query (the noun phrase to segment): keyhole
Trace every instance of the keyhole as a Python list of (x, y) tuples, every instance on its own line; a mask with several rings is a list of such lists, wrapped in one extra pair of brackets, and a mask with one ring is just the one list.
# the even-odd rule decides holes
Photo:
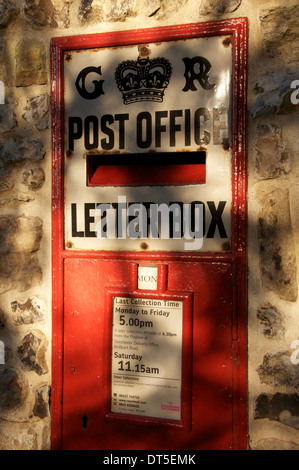
[(83, 415), (82, 421), (82, 425), (83, 429), (85, 429), (86, 431), (88, 422), (88, 417), (85, 415)]

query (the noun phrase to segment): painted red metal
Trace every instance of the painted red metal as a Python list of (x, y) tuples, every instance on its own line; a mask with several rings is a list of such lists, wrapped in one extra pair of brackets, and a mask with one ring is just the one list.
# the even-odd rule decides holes
[[(232, 304), (232, 267), (230, 263), (185, 262), (168, 262), (168, 291), (148, 294), (144, 291), (132, 291), (131, 263), (126, 260), (86, 259), (67, 259), (65, 263), (64, 362), (63, 449), (70, 449), (186, 449), (229, 449), (232, 445), (232, 414), (233, 368), (231, 344)], [(111, 297), (124, 293), (137, 297), (184, 299), (185, 306), (183, 365), (183, 390), (182, 397), (184, 414), (181, 426), (156, 419), (142, 419), (115, 414), (114, 418), (106, 412), (110, 405), (111, 315)], [(85, 430), (82, 425), (83, 416), (88, 416), (88, 426)], [(192, 421), (190, 424), (190, 409), (192, 403)], [(177, 292), (183, 285), (185, 292)], [(191, 320), (193, 311), (193, 325)]]
[[(175, 185), (198, 184), (204, 184), (206, 180), (205, 152), (200, 151), (198, 152), (183, 152), (159, 154), (147, 154), (131, 155), (132, 160), (131, 164), (123, 164), (123, 156), (108, 156), (107, 164), (103, 155), (87, 155), (87, 186), (110, 186)], [(115, 162), (111, 165), (111, 157)]]
[[(247, 334), (246, 257), (246, 225), (247, 221), (246, 192), (247, 179), (246, 150), (247, 18), (237, 18), (221, 21), (79, 36), (54, 38), (51, 45), (52, 127), (52, 270), (53, 299), (52, 368), (52, 448), (157, 449), (247, 449), (247, 369), (246, 340)], [(91, 48), (221, 35), (232, 35), (234, 68), (233, 85), (233, 106), (232, 183), (233, 195), (231, 252), (222, 253), (178, 253), (88, 252), (68, 251), (64, 249), (64, 94), (63, 58), (65, 51)], [(148, 426), (141, 428), (130, 422), (123, 426), (112, 421), (102, 421), (105, 411), (102, 382), (106, 380), (103, 363), (107, 349), (104, 319), (106, 314), (103, 305), (107, 288), (115, 287), (136, 292), (136, 280), (132, 282), (132, 274), (138, 262), (159, 264), (164, 274), (167, 269), (171, 276), (160, 276), (159, 282), (169, 292), (184, 291), (187, 295), (193, 292), (193, 357), (191, 402), (192, 406), (192, 432)]]

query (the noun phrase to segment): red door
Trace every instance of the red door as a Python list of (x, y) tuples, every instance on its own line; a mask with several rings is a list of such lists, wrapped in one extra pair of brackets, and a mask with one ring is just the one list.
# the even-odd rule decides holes
[[(190, 413), (190, 421), (186, 426), (178, 427), (170, 421), (142, 418), (134, 421), (128, 413), (113, 420), (113, 414), (107, 415), (107, 403), (110, 386), (111, 351), (107, 354), (107, 339), (111, 334), (109, 308), (105, 293), (112, 287), (130, 291), (132, 284), (132, 262), (123, 260), (67, 259), (65, 263), (65, 291), (63, 401), (63, 449), (232, 449), (233, 397), (233, 298), (232, 265), (228, 263), (190, 262), (168, 262), (167, 267), (167, 291), (159, 292), (157, 296), (177, 297), (177, 292), (183, 290), (190, 302), (184, 308), (188, 310), (183, 319), (183, 330), (192, 333), (186, 336), (184, 350), (189, 350), (182, 364), (182, 374), (185, 378), (184, 398)], [(146, 296), (146, 292), (139, 292), (140, 297)], [(132, 295), (139, 295), (136, 290)]]

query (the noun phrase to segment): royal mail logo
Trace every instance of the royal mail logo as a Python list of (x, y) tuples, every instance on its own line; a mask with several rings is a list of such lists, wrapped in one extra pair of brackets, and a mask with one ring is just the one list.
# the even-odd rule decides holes
[(115, 71), (115, 79), (118, 87), (122, 94), (124, 104), (129, 104), (142, 101), (146, 101), (163, 102), (164, 92), (168, 85), (172, 74), (172, 67), (169, 61), (165, 58), (156, 58), (152, 59), (148, 58), (139, 58), (135, 61), (125, 61), (119, 64)]
[[(172, 75), (173, 69), (172, 65), (166, 57), (148, 58), (138, 57), (138, 60), (127, 60), (120, 63), (116, 68), (114, 73), (114, 77), (116, 84), (122, 95), (124, 105), (139, 102), (146, 102), (150, 101), (159, 103), (163, 102), (165, 90), (169, 83)], [(191, 58), (187, 57), (182, 58), (185, 68), (184, 76), (185, 80), (185, 85), (182, 91), (186, 92), (190, 91), (197, 92), (196, 81), (205, 90), (214, 90), (216, 83), (210, 83), (209, 72), (212, 66), (206, 58), (199, 56)], [(105, 79), (102, 79), (102, 65), (86, 67), (80, 71), (75, 82), (76, 89), (80, 96), (87, 100), (94, 100), (105, 94), (103, 87)], [(91, 80), (92, 82), (91, 90), (85, 83)]]

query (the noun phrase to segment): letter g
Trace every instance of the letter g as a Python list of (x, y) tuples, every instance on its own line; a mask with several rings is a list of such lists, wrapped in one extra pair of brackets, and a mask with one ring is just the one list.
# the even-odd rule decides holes
[(86, 88), (85, 81), (87, 77), (90, 73), (94, 73), (101, 76), (101, 66), (98, 67), (90, 66), (85, 68), (79, 73), (75, 83), (77, 90), (81, 97), (85, 99), (90, 100), (98, 98), (100, 95), (104, 94), (102, 87), (104, 80), (91, 80), (94, 85), (94, 90), (90, 92)]

